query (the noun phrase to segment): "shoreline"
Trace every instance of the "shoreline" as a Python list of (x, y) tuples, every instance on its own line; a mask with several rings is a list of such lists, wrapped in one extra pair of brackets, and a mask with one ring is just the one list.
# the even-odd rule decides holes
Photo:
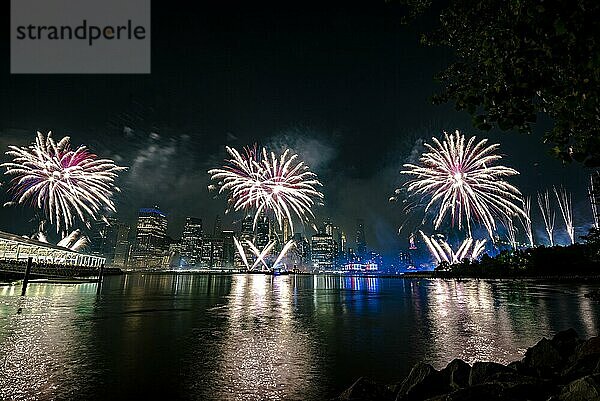
[(476, 362), (471, 365), (460, 359), (455, 359), (440, 371), (425, 362), (420, 362), (415, 365), (406, 378), (400, 382), (389, 384), (381, 384), (362, 376), (332, 401), (416, 401), (420, 400), (437, 401), (457, 400), (464, 401), (526, 400), (537, 401), (555, 400), (559, 401), (600, 400), (600, 336), (592, 337), (586, 340), (580, 339), (575, 330), (569, 329), (558, 333), (551, 339), (542, 338), (538, 343), (527, 349), (523, 358), (505, 365), (493, 362)]

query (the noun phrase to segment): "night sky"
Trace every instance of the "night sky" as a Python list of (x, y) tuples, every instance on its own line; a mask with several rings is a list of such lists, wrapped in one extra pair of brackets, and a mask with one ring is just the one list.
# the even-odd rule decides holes
[[(352, 237), (357, 218), (365, 219), (368, 245), (387, 254), (406, 246), (407, 231), (397, 232), (404, 219), (401, 206), (387, 201), (400, 182), (399, 169), (422, 150), (421, 141), (455, 129), (500, 141), (505, 163), (522, 173), (512, 181), (527, 195), (555, 184), (564, 184), (573, 194), (577, 235), (584, 234), (592, 219), (586, 194), (589, 172), (579, 165), (564, 166), (549, 155), (549, 146), (541, 143), (542, 132), (551, 125), (541, 120), (532, 135), (475, 131), (467, 115), (454, 111), (452, 105), (433, 106), (428, 99), (437, 89), (433, 76), (453, 59), (446, 50), (420, 46), (419, 33), (433, 23), (434, 14), (427, 15), (408, 26), (401, 24), (402, 10), (398, 5), (372, 0), (350, 5), (346, 2), (306, 2), (267, 4), (228, 1), (196, 2), (195, 7), (177, 2), (154, 1), (152, 5), (152, 75), (10, 75), (8, 28), (2, 43), (3, 62), (0, 66), (0, 148), (4, 151), (8, 144), (26, 144), (32, 141), (36, 130), (54, 132), (56, 137), (71, 136), (73, 145), (86, 144), (99, 155), (111, 157), (130, 169), (118, 180), (123, 193), (117, 195), (118, 217), (133, 223), (138, 208), (157, 205), (169, 214), (171, 236), (179, 238), (185, 216), (200, 216), (211, 229), (216, 213), (223, 213), (226, 200), (208, 192), (208, 169), (219, 165), (226, 156), (224, 146), (265, 145), (273, 148), (290, 147), (304, 158), (324, 183), (325, 206), (314, 209), (319, 220), (330, 217)], [(32, 211), (20, 208), (0, 209), (0, 229), (26, 235), (33, 230)], [(9, 2), (2, 3), (3, 25), (9, 26)], [(6, 192), (0, 189), (2, 204), (9, 199)], [(226, 226), (239, 216), (225, 218)]]

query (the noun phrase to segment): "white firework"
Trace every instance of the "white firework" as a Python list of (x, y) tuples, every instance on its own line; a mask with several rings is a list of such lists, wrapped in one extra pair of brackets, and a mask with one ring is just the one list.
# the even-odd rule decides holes
[[(298, 155), (286, 149), (279, 157), (273, 152), (268, 152), (264, 147), (260, 153), (256, 148), (246, 148), (244, 153), (240, 153), (235, 148), (226, 147), (227, 151), (232, 157), (223, 168), (208, 170), (212, 180), (217, 182), (219, 193), (228, 193), (230, 206), (236, 211), (245, 210), (254, 210), (254, 227), (260, 216), (266, 213), (272, 213), (278, 222), (280, 228), (284, 227), (287, 221), (293, 233), (293, 220), (294, 216), (303, 223), (315, 218), (312, 209), (314, 204), (322, 201), (323, 195), (317, 188), (322, 186), (317, 177), (302, 161), (298, 160)], [(209, 189), (216, 188), (212, 184)]]
[(549, 239), (550, 246), (554, 246), (554, 241), (553, 234), (555, 223), (556, 213), (551, 207), (549, 192), (547, 189), (544, 193), (538, 193), (537, 197), (540, 210), (544, 222), (544, 226)]
[(574, 244), (575, 241), (574, 234), (573, 215), (571, 194), (567, 192), (564, 187), (557, 188), (553, 187), (554, 192), (561, 212), (567, 233), (570, 239), (571, 244)]
[(50, 131), (46, 136), (38, 132), (35, 142), (28, 147), (9, 146), (9, 151), (5, 153), (13, 158), (11, 162), (4, 163), (0, 166), (6, 168), (5, 174), (13, 177), (9, 188), (14, 200), (6, 205), (28, 203), (44, 212), (51, 224), (55, 224), (57, 232), (68, 232), (77, 218), (86, 223), (90, 220), (98, 220), (104, 211), (116, 212), (115, 206), (111, 198), (118, 189), (114, 184), (119, 172), (126, 169), (117, 165), (110, 159), (99, 159), (84, 146), (71, 150), (68, 136), (55, 143)]
[(519, 205), (522, 201), (521, 193), (516, 187), (508, 183), (504, 178), (520, 174), (515, 169), (494, 164), (503, 158), (496, 153), (499, 144), (487, 145), (488, 139), (477, 141), (475, 136), (468, 139), (457, 130), (454, 135), (445, 133), (442, 141), (432, 137), (433, 145), (424, 143), (428, 151), (421, 156), (419, 165), (405, 163), (402, 173), (413, 177), (405, 184), (410, 195), (419, 196), (423, 199), (428, 198), (425, 209), (426, 213), (435, 207), (437, 211), (434, 220), (434, 228), (439, 228), (446, 216), (450, 215), (452, 225), (457, 224), (459, 229), (466, 225), (470, 236), (472, 221), (478, 221), (485, 227), (492, 239), (496, 226), (496, 218), (504, 219), (515, 215), (526, 216)]

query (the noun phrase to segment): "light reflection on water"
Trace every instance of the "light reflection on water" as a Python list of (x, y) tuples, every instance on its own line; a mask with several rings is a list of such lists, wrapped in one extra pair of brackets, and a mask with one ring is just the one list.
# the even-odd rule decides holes
[(572, 326), (583, 336), (598, 335), (600, 305), (583, 296), (598, 285), (513, 281), (406, 280), (328, 276), (284, 276), (244, 275), (222, 276), (190, 275), (128, 275), (107, 278), (99, 296), (94, 285), (31, 285), (25, 298), (20, 297), (20, 287), (0, 287), (0, 399), (120, 399), (149, 397), (170, 399), (225, 400), (318, 400), (332, 397), (360, 376), (371, 376), (386, 382), (400, 381), (416, 361), (424, 359), (439, 368), (457, 356), (470, 362), (481, 360), (507, 362), (521, 357), (526, 348), (543, 337)]

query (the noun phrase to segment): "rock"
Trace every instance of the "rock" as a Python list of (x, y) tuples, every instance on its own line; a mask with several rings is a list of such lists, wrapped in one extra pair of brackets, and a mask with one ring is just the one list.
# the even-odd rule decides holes
[(600, 375), (597, 374), (584, 377), (571, 382), (563, 388), (558, 398), (559, 401), (600, 401)]
[(578, 346), (575, 351), (575, 358), (578, 359), (591, 355), (600, 354), (600, 337), (593, 337), (585, 341)]
[(498, 363), (490, 362), (476, 362), (471, 369), (469, 379), (469, 385), (473, 386), (489, 382), (491, 377), (499, 373), (512, 373), (515, 371), (508, 367)]
[(401, 384), (396, 400), (408, 401), (411, 400), (423, 400), (434, 396), (443, 394), (451, 390), (449, 384), (444, 380), (444, 376), (438, 371), (434, 369), (430, 364), (418, 363), (412, 369), (409, 375)]
[(559, 353), (564, 360), (567, 360), (572, 354), (577, 346), (581, 344), (582, 342), (577, 333), (574, 329), (570, 328), (570, 329), (559, 332), (553, 337), (550, 341), (552, 345)]
[(561, 376), (565, 382), (569, 382), (578, 378), (585, 376), (591, 375), (595, 373), (600, 373), (599, 369), (600, 367), (600, 354), (591, 354), (580, 357), (561, 372)]
[(459, 389), (451, 393), (440, 396), (427, 399), (427, 401), (482, 401), (480, 400), (489, 401), (516, 401), (519, 399), (509, 398), (504, 394), (504, 389), (499, 384), (493, 383), (488, 383)]
[(564, 362), (558, 350), (553, 346), (551, 341), (544, 338), (535, 345), (527, 350), (523, 362), (524, 367), (529, 371), (542, 377), (552, 377), (556, 376), (563, 366)]
[(469, 379), (471, 368), (471, 366), (465, 362), (459, 359), (454, 359), (440, 372), (446, 381), (453, 390), (466, 387), (469, 385)]
[(390, 400), (388, 401), (394, 400), (394, 394), (387, 386), (376, 383), (366, 378), (361, 377), (349, 388), (342, 393), (336, 400), (343, 401), (374, 401), (383, 400), (381, 401)]

